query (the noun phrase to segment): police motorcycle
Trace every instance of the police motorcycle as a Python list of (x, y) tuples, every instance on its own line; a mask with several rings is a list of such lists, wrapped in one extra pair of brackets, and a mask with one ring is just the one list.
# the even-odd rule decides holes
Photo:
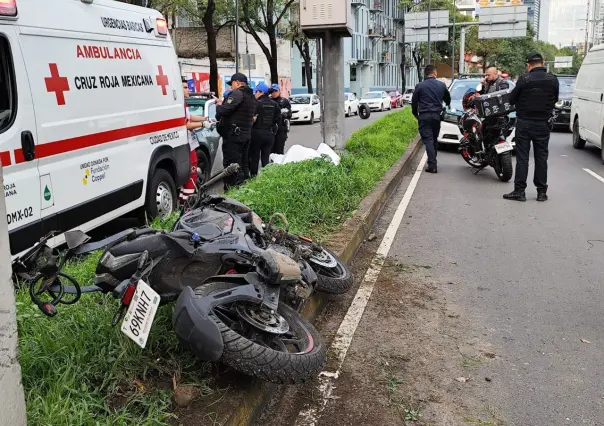
[[(276, 383), (300, 383), (317, 375), (325, 362), (326, 347), (315, 328), (298, 313), (316, 286), (318, 276), (305, 260), (302, 247), (291, 258), (288, 250), (276, 241), (261, 248), (254, 234), (261, 234), (263, 229), (273, 236), (281, 233), (271, 231), (273, 223), (263, 227), (260, 220), (249, 212), (235, 214), (234, 209), (243, 207), (231, 203), (230, 211), (219, 203), (204, 209), (204, 218), (198, 215), (195, 210), (170, 233), (149, 229), (127, 230), (101, 241), (89, 243), (89, 237), (80, 231), (65, 232), (67, 251), (52, 250), (46, 244), (52, 233), (13, 263), (13, 270), (16, 276), (27, 281), (31, 299), (45, 315), (55, 316), (59, 305), (76, 303), (83, 294), (95, 292), (110, 293), (121, 302), (112, 321), (128, 337), (144, 349), (158, 306), (176, 301), (173, 312), (173, 326), (182, 344), (203, 361), (220, 361), (245, 374)], [(96, 270), (93, 285), (83, 287), (72, 277), (61, 271), (68, 259), (104, 248)], [(224, 177), (237, 172), (238, 167), (231, 166), (202, 186), (202, 191)], [(196, 232), (187, 231), (195, 221)], [(331, 265), (326, 259), (315, 259)]]
[[(463, 96), (462, 103), (464, 111), (457, 123), (462, 136), (458, 150), (467, 164), (471, 166), (474, 174), (478, 173), (486, 167), (492, 166), (500, 181), (507, 182), (513, 177), (512, 153), (513, 149), (512, 143), (506, 140), (514, 129), (508, 114), (513, 110), (507, 103), (505, 108), (500, 106), (502, 102), (501, 98), (507, 95), (509, 91), (496, 92), (488, 95), (480, 96), (477, 91), (481, 90), (481, 84), (475, 90), (471, 89)], [(489, 103), (493, 104), (489, 108)]]

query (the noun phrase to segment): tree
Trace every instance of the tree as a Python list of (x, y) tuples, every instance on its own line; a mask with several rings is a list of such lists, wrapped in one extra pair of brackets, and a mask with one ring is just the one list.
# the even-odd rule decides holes
[[(294, 4), (295, 0), (240, 0), (240, 4), (242, 9), (242, 18), (240, 21), (241, 28), (247, 33), (251, 35), (260, 47), (268, 61), (269, 64), (271, 83), (278, 83), (278, 56), (277, 33), (279, 25), (285, 17), (291, 6)], [(268, 48), (259, 35), (259, 33), (266, 33), (269, 39), (269, 45)]]
[(291, 17), (286, 35), (286, 38), (294, 43), (298, 50), (303, 61), (305, 72), (306, 84), (308, 93), (313, 93), (312, 64), (312, 59), (310, 53), (309, 40), (303, 32), (301, 31), (299, 21), (299, 13), (293, 13), (292, 9)]

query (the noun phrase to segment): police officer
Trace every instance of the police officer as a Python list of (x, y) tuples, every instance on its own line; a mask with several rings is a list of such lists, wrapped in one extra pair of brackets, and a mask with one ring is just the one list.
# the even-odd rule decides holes
[(260, 158), (263, 167), (268, 164), (276, 133), (278, 126), (281, 121), (281, 112), (277, 103), (268, 96), (269, 88), (265, 83), (260, 83), (254, 89), (257, 101), (256, 114), (254, 118), (254, 124), (252, 128), (250, 149), (249, 152), (250, 172), (252, 177), (257, 176)]
[[(221, 121), (218, 127), (219, 133), (223, 139), (222, 147), (223, 153), (223, 166), (226, 167), (233, 163), (239, 164), (243, 168), (248, 162), (243, 157), (251, 136), (251, 130), (257, 102), (255, 98), (252, 90), (248, 85), (247, 77), (241, 73), (235, 73), (227, 84), (231, 86), (232, 90), (229, 94), (224, 102), (220, 102), (216, 109), (216, 119)], [(244, 173), (242, 169), (238, 174), (225, 178), (224, 185), (225, 191), (237, 185), (243, 181)]]
[(479, 94), (488, 94), (497, 91), (509, 89), (509, 83), (500, 76), (498, 68), (494, 66), (492, 66), (487, 69), (486, 75), (482, 80), (481, 78), (482, 89)]
[(425, 66), (425, 80), (417, 85), (412, 97), (412, 113), (418, 120), (420, 135), (425, 146), (428, 158), (428, 165), (425, 172), (432, 173), (437, 173), (437, 140), (440, 130), (443, 112), (443, 100), (446, 105), (450, 106), (451, 98), (449, 91), (444, 83), (436, 79), (437, 75), (436, 68), (432, 65)]
[(288, 137), (287, 135), (288, 131), (286, 120), (290, 120), (292, 116), (291, 105), (288, 99), (281, 97), (280, 86), (277, 84), (272, 84), (270, 92), (273, 99), (282, 111), (280, 120), (272, 150), (273, 153), (284, 154), (285, 144)]
[(557, 77), (546, 72), (542, 55), (538, 53), (533, 53), (527, 56), (527, 74), (522, 75), (518, 80), (510, 96), (510, 103), (516, 105), (517, 120), (516, 125), (516, 165), (514, 187), (514, 191), (503, 196), (504, 199), (519, 201), (526, 201), (525, 191), (527, 183), (530, 142), (533, 142), (535, 165), (533, 182), (537, 189), (537, 201), (547, 201), (547, 173), (548, 147), (550, 135), (549, 120), (559, 96), (559, 83)]

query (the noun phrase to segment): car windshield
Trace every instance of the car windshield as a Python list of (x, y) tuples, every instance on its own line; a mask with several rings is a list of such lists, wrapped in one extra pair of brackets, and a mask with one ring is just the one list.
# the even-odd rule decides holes
[(572, 95), (573, 92), (575, 87), (576, 79), (577, 78), (559, 78), (559, 91), (560, 95)]
[(291, 104), (310, 104), (310, 96), (293, 96), (289, 99)]
[(398, 96), (398, 93), (396, 91), (393, 91), (388, 93), (390, 96)]
[(412, 94), (414, 91), (414, 89), (406, 89), (405, 94)]
[(369, 92), (365, 94), (364, 98), (368, 99), (372, 99), (381, 98), (381, 96), (382, 96), (380, 92)]
[(189, 107), (189, 111), (191, 115), (198, 116), (203, 116), (204, 114), (204, 107), (199, 105), (194, 105)]

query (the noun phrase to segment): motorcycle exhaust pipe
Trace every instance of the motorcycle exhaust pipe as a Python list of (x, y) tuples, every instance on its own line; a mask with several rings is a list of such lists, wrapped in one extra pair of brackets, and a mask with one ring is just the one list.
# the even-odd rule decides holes
[(220, 172), (203, 184), (198, 188), (200, 192), (205, 189), (211, 186), (215, 183), (221, 180), (238, 172), (240, 168), (239, 164), (233, 163), (228, 166)]

